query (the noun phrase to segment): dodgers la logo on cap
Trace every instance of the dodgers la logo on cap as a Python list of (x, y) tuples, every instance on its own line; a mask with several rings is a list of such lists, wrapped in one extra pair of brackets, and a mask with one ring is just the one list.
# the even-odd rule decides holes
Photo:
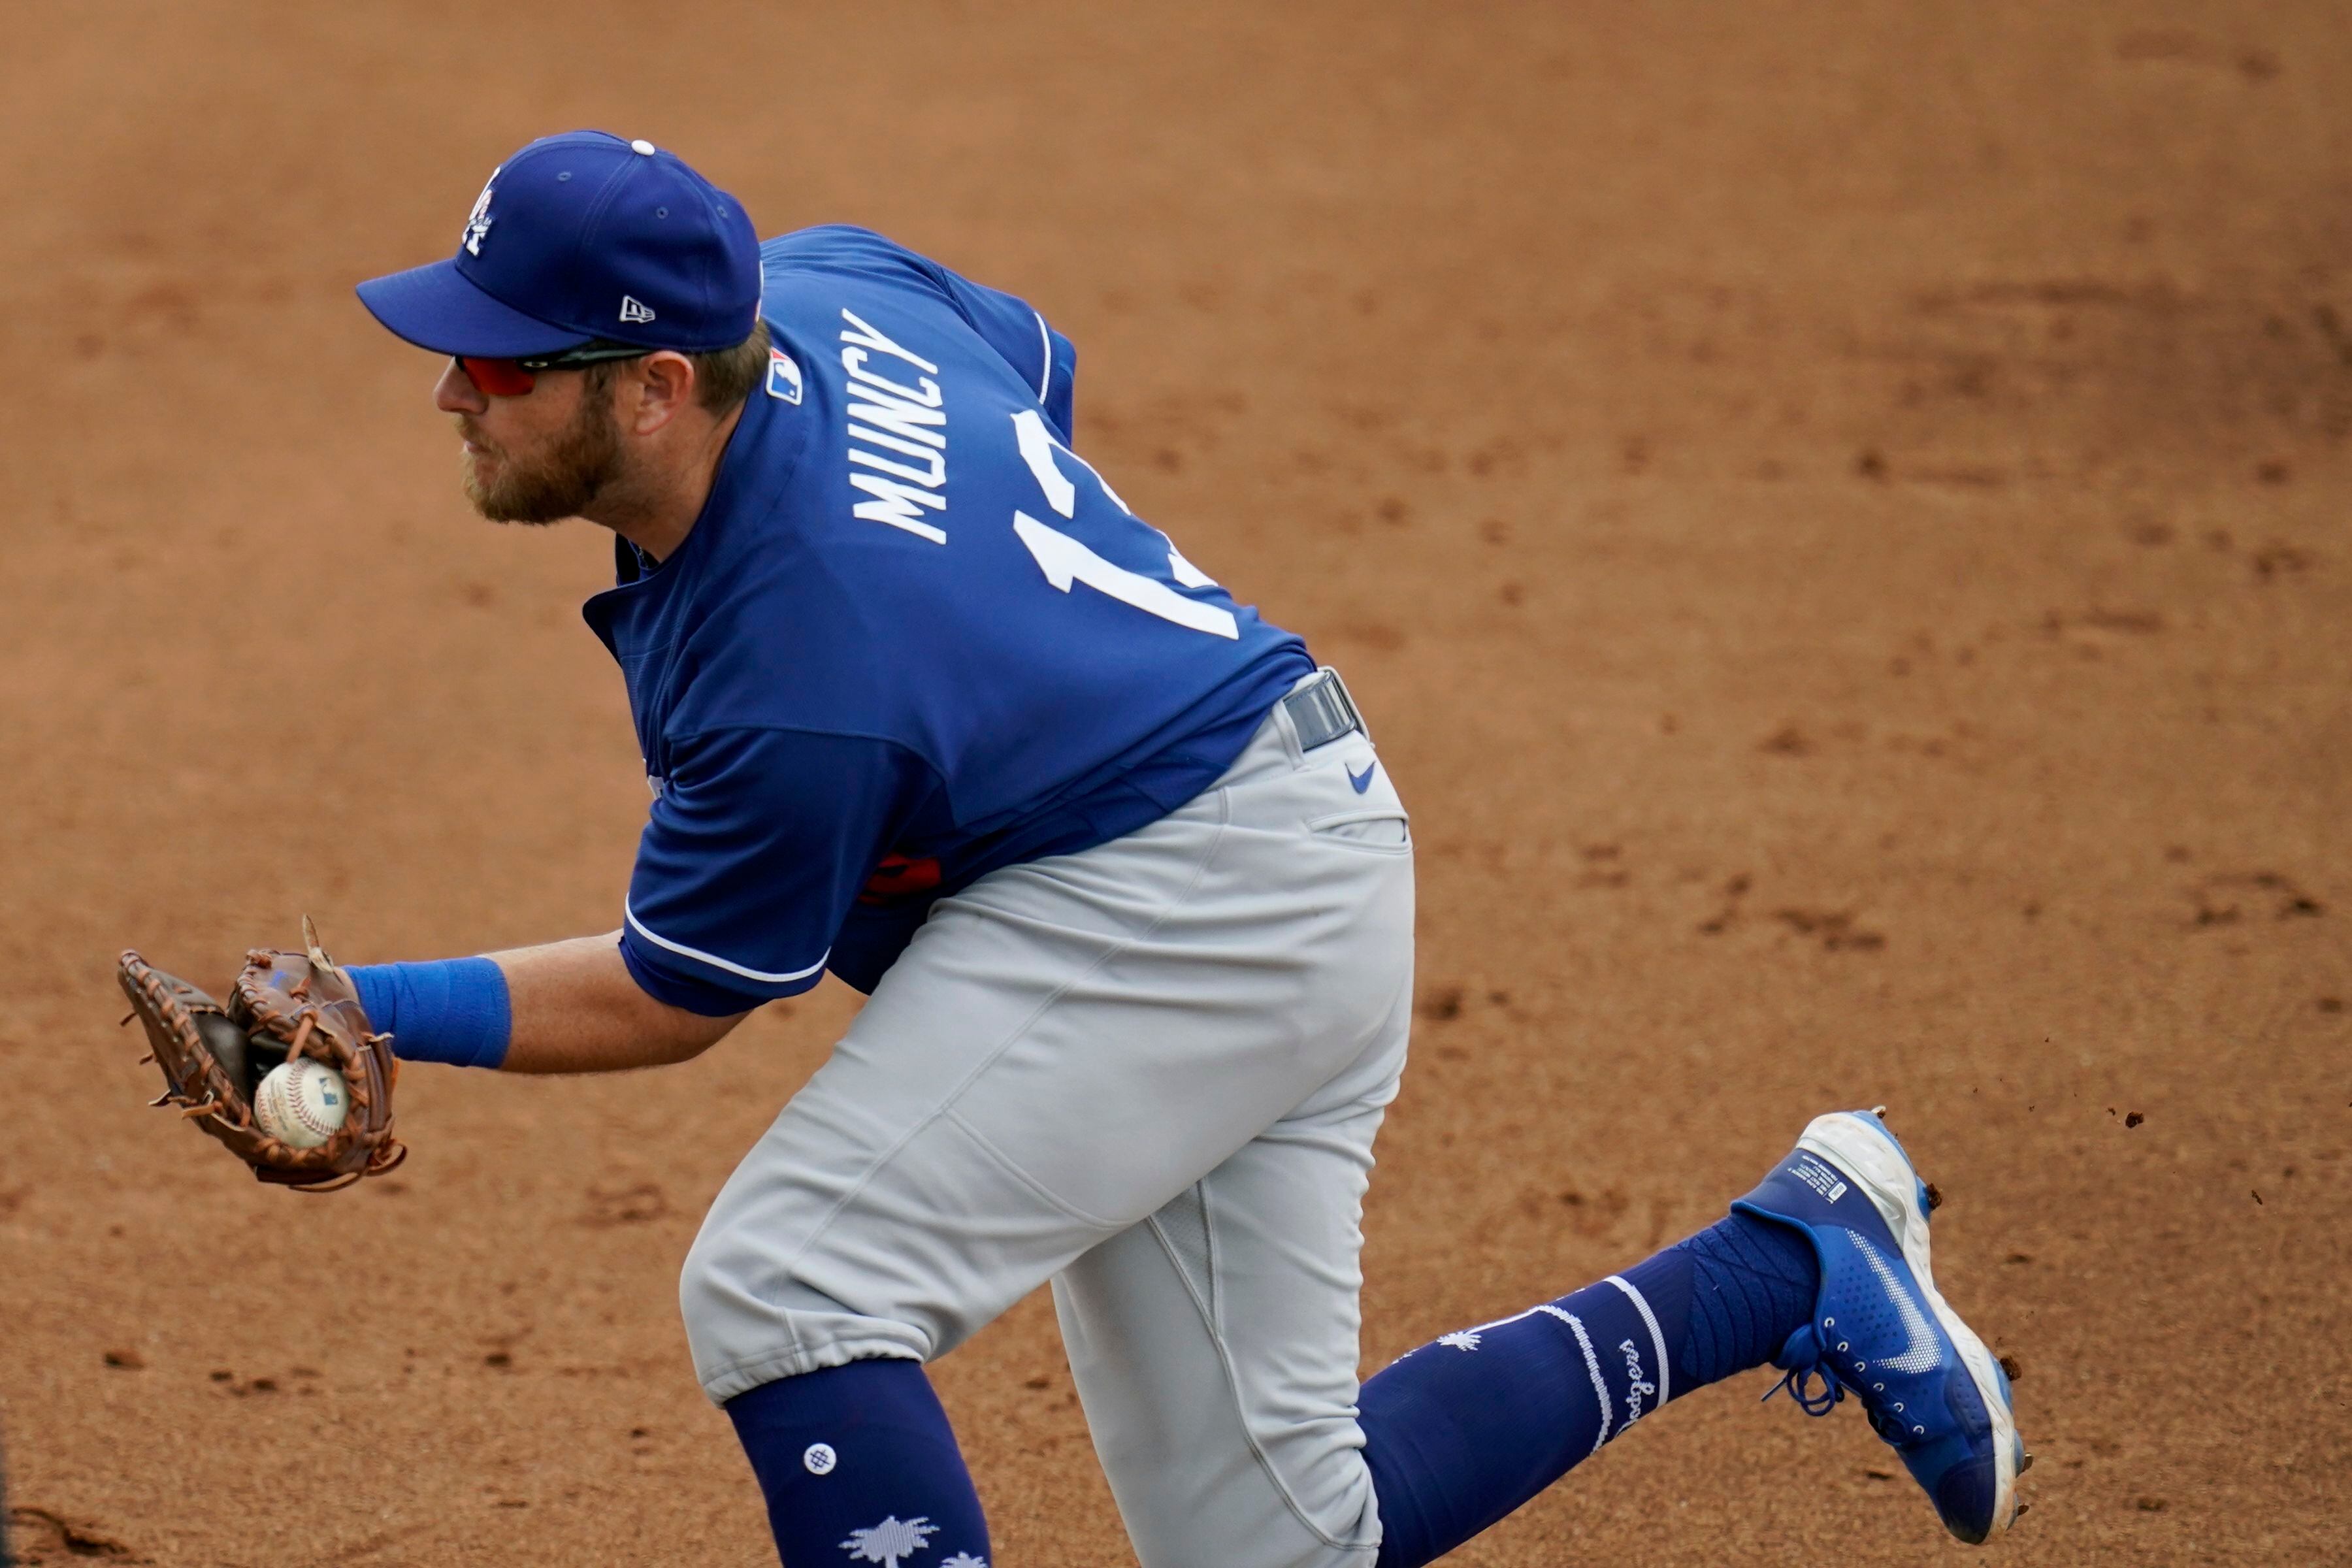
[(461, 236), (461, 247), (469, 253), (478, 258), (482, 242), (493, 224), (488, 213), (499, 173), (495, 169), (475, 203)]
[(439, 353), (500, 358), (549, 353), (599, 339), (694, 353), (742, 342), (756, 324), (760, 285), (756, 233), (740, 203), (654, 142), (593, 132), (572, 132), (535, 141), (494, 169), (466, 218), (453, 258), (360, 284), (359, 297), (383, 325), (404, 339)]

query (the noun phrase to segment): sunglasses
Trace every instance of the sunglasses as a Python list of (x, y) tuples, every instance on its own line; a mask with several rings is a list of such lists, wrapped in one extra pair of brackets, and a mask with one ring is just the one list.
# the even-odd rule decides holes
[(597, 340), (551, 354), (517, 358), (496, 358), (463, 355), (453, 356), (457, 366), (478, 390), (487, 395), (518, 396), (534, 390), (537, 372), (572, 368), (646, 355), (656, 351), (637, 345)]

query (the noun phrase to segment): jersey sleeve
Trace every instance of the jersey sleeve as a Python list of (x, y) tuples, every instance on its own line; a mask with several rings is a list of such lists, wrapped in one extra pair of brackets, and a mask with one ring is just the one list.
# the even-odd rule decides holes
[(730, 729), (673, 744), (669, 766), (642, 837), (625, 910), (623, 958), (641, 987), (658, 1000), (703, 1015), (721, 1017), (813, 988), (824, 973), (836, 932), (899, 828), (936, 784), (929, 766), (902, 746), (874, 739), (777, 729)]
[(947, 289), (960, 312), (992, 347), (1034, 391), (1046, 421), (1066, 446), (1073, 441), (1075, 349), (1070, 341), (1050, 327), (1040, 311), (1017, 297), (973, 282), (935, 263), (934, 273)]
[(817, 226), (768, 240), (761, 247), (763, 268), (850, 272), (885, 281), (913, 282), (943, 293), (962, 318), (1032, 391), (1045, 417), (1066, 446), (1071, 443), (1076, 353), (1070, 340), (1050, 327), (1039, 310), (1020, 298), (977, 283), (875, 232), (854, 225)]

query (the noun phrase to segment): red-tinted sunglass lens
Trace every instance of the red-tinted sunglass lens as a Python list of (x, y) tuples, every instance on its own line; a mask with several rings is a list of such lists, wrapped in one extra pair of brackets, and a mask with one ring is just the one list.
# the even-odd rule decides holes
[(460, 367), (478, 390), (488, 395), (513, 396), (530, 393), (535, 386), (535, 373), (521, 367), (515, 359), (457, 356)]

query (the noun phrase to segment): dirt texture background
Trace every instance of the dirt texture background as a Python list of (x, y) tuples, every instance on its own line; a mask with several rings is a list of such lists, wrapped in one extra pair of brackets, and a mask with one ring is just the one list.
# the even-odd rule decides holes
[[(1882, 1101), (1949, 1202), (1936, 1224), (1946, 1291), (2021, 1366), (2032, 1514), (1986, 1562), (2311, 1564), (2352, 1560), (2352, 1342), (2341, 1294), (2352, 1256), (2352, 870), (2346, 863), (2352, 637), (2352, 37), (2338, 5), (1179, 6), (95, 4), (15, 16), (4, 68), (6, 570), (1, 592), (0, 1391), (16, 1549), (36, 1564), (746, 1563), (772, 1561), (754, 1484), (687, 1365), (673, 1279), (707, 1199), (852, 1011), (837, 984), (765, 1013), (691, 1066), (602, 1082), (415, 1069), (400, 1106), (415, 1156), (399, 1177), (324, 1202), (268, 1191), (156, 1111), (110, 978), (121, 945), (210, 980), (311, 911), (345, 959), (437, 957), (613, 927), (646, 800), (620, 681), (575, 611), (610, 570), (600, 531), (494, 529), (465, 509), (430, 361), (378, 331), (349, 292), (358, 279), (446, 254), (489, 167), (529, 136), (588, 124), (671, 145), (743, 198), (763, 232), (855, 219), (1034, 300), (1080, 345), (1079, 447), (1193, 557), (1347, 671), (1417, 821), (1423, 882), (1421, 1023), (1370, 1198), (1365, 1363), (1590, 1280), (1717, 1216), (1822, 1108)], [(1931, 1563), (1962, 1558), (1856, 1413), (1805, 1422), (1756, 1374), (1678, 1405), (1454, 1559), (1468, 1565)], [(1041, 1297), (936, 1367), (1009, 1566), (1130, 1563)]]

